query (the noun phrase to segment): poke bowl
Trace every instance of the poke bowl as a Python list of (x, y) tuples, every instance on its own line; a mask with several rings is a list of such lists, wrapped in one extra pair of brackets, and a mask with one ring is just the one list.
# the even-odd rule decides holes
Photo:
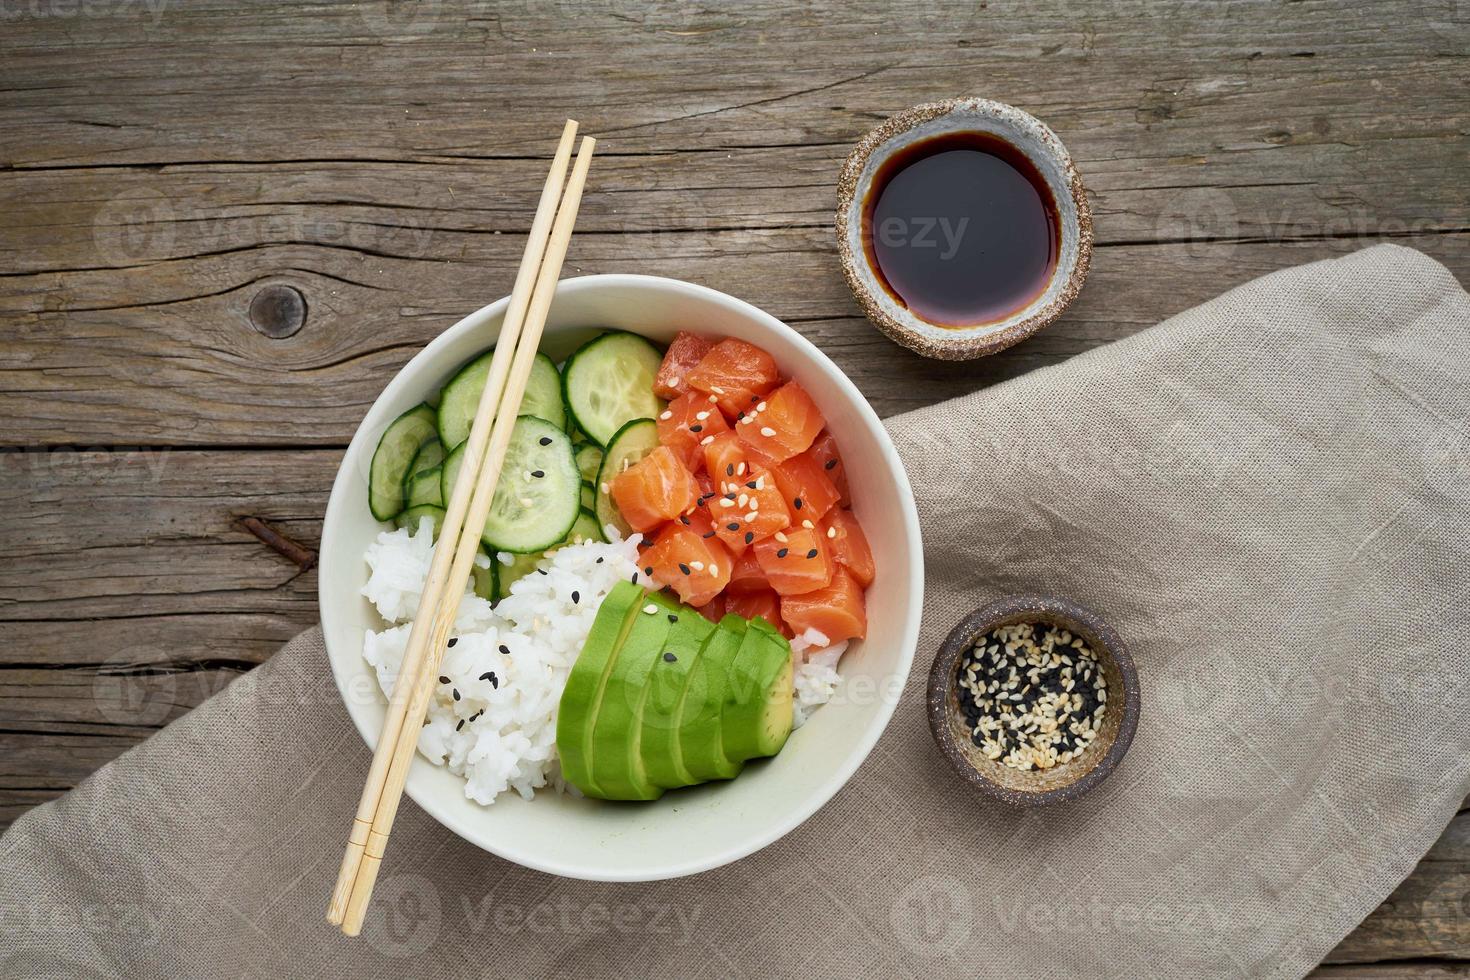
[[(577, 535), (556, 526), (560, 547), (528, 555), (487, 550), (461, 608), (463, 643), (444, 652), (444, 673), (406, 783), (407, 794), (437, 822), (486, 851), (538, 871), (587, 880), (645, 881), (696, 873), (735, 861), (777, 840), (815, 813), (856, 771), (882, 734), (905, 684), (917, 641), (923, 593), (922, 549), (914, 501), (901, 463), (877, 415), (841, 371), (801, 334), (748, 303), (699, 285), (646, 275), (597, 275), (561, 281), (539, 346), (569, 409), (563, 424), (584, 479)], [(507, 299), (471, 313), (432, 341), (399, 372), (371, 407), (346, 451), (328, 502), (321, 547), (319, 596), (324, 637), (335, 681), (356, 727), (371, 748), (377, 743), (396, 666), (391, 647), (405, 633), (417, 593), (401, 581), (404, 555), (427, 560), (434, 506), (408, 507), (418, 497), (415, 479), (453, 463), (436, 449), (425, 467), (412, 450), (402, 485), (380, 478), (394, 432), (425, 428), (423, 451), (456, 397), (456, 385), (493, 346)], [(660, 625), (647, 676), (676, 678), (712, 660), (708, 652), (693, 665), (662, 625), (718, 638), (730, 623), (787, 654), (787, 670), (762, 694), (760, 739), (730, 772), (698, 776), (698, 756), (680, 728), (673, 766), (685, 775), (645, 794), (613, 791), (604, 736), (574, 734), (581, 715), (567, 706), (617, 597), (628, 605), (621, 663), (646, 621)], [(659, 351), (659, 386), (676, 385), (647, 430), (652, 449), (611, 469), (633, 425), (600, 417), (606, 394), (620, 383), (588, 367), (575, 379), (572, 366), (595, 360), (586, 351), (621, 347)], [(789, 388), (812, 410), (801, 459), (813, 458), (807, 485), (829, 487), (819, 509), (782, 479), (780, 496), (751, 471), (710, 455), (740, 430), (755, 444), (786, 438), (780, 410)], [(667, 365), (697, 341), (697, 361), (711, 349), (756, 349), (779, 368), (780, 379), (740, 410), (717, 384), (696, 390)], [(637, 472), (679, 453), (699, 479), (698, 501), (644, 536), (610, 506), (617, 501), (633, 524), (652, 525), (624, 491)], [(540, 517), (514, 532), (561, 521), (537, 510), (543, 488), (556, 482), (551, 463), (507, 463), (501, 478), (523, 489), (519, 504)], [(733, 571), (688, 557), (704, 545), (725, 564), (765, 570), (769, 611), (728, 586)], [(517, 643), (553, 649), (544, 672), (555, 685), (544, 688)], [(786, 514), (784, 532), (758, 526), (756, 496), (785, 500), (758, 509)], [(855, 592), (857, 626), (850, 616), (810, 600)], [(646, 744), (632, 762), (634, 786), (651, 786), (642, 762), (666, 761)], [(601, 755), (596, 781), (580, 769), (574, 745)], [(536, 417), (538, 444), (557, 450), (561, 434)], [(790, 581), (812, 573), (798, 559), (823, 568), (820, 591)], [(658, 691), (643, 695), (633, 725), (657, 712)], [(533, 620), (534, 641), (510, 633), (509, 618)], [(509, 719), (550, 710), (551, 724)], [(732, 724), (727, 699), (723, 745), (729, 756)], [(604, 706), (604, 727), (630, 713)], [(720, 443), (702, 430), (717, 423), (725, 434)], [(665, 438), (677, 423), (686, 445)], [(563, 588), (558, 604), (536, 597)], [(699, 507), (721, 519), (700, 524)]]

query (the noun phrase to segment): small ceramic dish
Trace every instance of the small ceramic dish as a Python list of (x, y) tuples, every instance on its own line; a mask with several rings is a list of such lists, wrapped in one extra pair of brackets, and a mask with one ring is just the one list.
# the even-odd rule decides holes
[[(951, 765), (976, 789), (1012, 805), (1033, 805), (1073, 800), (1104, 780), (1114, 770), (1130, 746), (1135, 732), (1140, 708), (1139, 682), (1132, 658), (1118, 634), (1093, 613), (1061, 598), (1022, 595), (1003, 598), (975, 610), (953, 629), (933, 661), (928, 682), (927, 710), (932, 736)], [(1063, 628), (1084, 641), (1101, 665), (1108, 690), (1107, 710), (1103, 714), (1102, 727), (1092, 744), (1074, 758), (1047, 770), (1018, 770), (987, 758), (971, 740), (969, 727), (959, 704), (958, 673), (963, 657), (979, 638), (994, 628), (1022, 623), (1038, 623)]]
[[(900, 112), (866, 135), (849, 155), (839, 177), (836, 228), (840, 258), (847, 283), (870, 320), (895, 341), (927, 357), (948, 360), (971, 360), (1012, 346), (1058, 318), (1079, 294), (1089, 268), (1093, 234), (1090, 208), (1080, 176), (1060, 138), (1040, 120), (1010, 105), (971, 97), (921, 105)], [(968, 326), (948, 326), (929, 322), (916, 315), (892, 292), (872, 265), (867, 202), (876, 176), (885, 162), (918, 141), (966, 131), (988, 134), (1014, 146), (1033, 164), (1050, 191), (1059, 225), (1057, 264), (1049, 282), (1030, 302), (999, 320)]]

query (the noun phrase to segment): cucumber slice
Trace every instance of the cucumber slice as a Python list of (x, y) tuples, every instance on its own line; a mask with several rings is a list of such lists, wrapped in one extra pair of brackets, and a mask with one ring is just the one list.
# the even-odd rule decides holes
[(430, 517), (433, 521), (432, 533), (436, 540), (440, 532), (446, 512), (442, 507), (431, 505), (421, 505), (403, 510), (392, 519), (396, 527), (409, 529), (411, 533), (417, 533), (421, 518)]
[[(478, 563), (473, 566), (471, 573), (474, 593), (482, 598), (493, 603), (498, 600), (498, 586), (497, 563), (493, 557), (487, 555), (489, 563), (486, 567), (481, 567)], [(479, 554), (486, 555), (482, 547)]]
[(575, 544), (587, 541), (600, 542), (606, 540), (592, 509), (583, 508), (563, 544)]
[(578, 468), (583, 480), (588, 483), (595, 482), (604, 454), (602, 447), (591, 443), (585, 443), (575, 448), (575, 456)]
[(397, 418), (384, 431), (370, 464), (369, 487), (369, 506), (374, 519), (385, 521), (390, 520), (405, 508), (404, 481), (416, 456), (422, 447), (434, 437), (434, 411), (426, 404), (420, 404)]
[[(536, 417), (524, 415), (518, 419), (511, 436), (497, 487), (481, 538), (491, 552), (504, 551), (519, 554), (539, 553), (563, 540), (580, 514), (580, 481), (568, 437), (558, 426)], [(447, 456), (441, 471), (441, 490), (444, 500), (450, 500), (465, 452), (462, 444)]]
[(611, 439), (597, 477), (595, 505), (595, 514), (600, 526), (612, 525), (625, 537), (631, 533), (631, 527), (624, 521), (611, 498), (608, 488), (611, 478), (644, 457), (659, 445), (656, 421), (651, 418), (641, 418), (626, 422)]
[(446, 455), (446, 451), (440, 441), (436, 438), (423, 445), (415, 456), (408, 472), (408, 478), (425, 471), (441, 465)]
[(596, 493), (591, 484), (585, 482), (581, 484), (580, 495), (581, 507), (585, 510), (589, 510), (595, 513), (596, 507)]
[(656, 417), (664, 410), (664, 402), (653, 393), (653, 382), (663, 357), (654, 345), (637, 334), (614, 332), (601, 335), (584, 345), (568, 358), (563, 379), (565, 401), (579, 427), (596, 443), (607, 447), (620, 428), (632, 419)]
[[(489, 372), (493, 353), (492, 349), (464, 366), (442, 389), (437, 417), (439, 439), (444, 446), (456, 449), (468, 437)], [(561, 391), (561, 379), (553, 362), (544, 354), (538, 353), (535, 358), (519, 413), (545, 419), (560, 429), (565, 426), (567, 417)]]
[(496, 568), (497, 580), (497, 589), (494, 599), (498, 601), (509, 596), (512, 584), (522, 578), (534, 572), (538, 563), (543, 555), (539, 553), (514, 555), (509, 565), (501, 563), (497, 554), (493, 559)]
[(441, 466), (436, 465), (418, 473), (411, 473), (405, 482), (406, 507), (413, 508), (424, 505), (444, 506), (441, 485)]

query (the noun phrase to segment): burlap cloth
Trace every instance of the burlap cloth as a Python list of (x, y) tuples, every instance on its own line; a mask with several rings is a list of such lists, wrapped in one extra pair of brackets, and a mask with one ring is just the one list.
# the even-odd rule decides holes
[[(57, 801), (27, 812), (0, 842), (0, 975), (19, 976), (629, 976), (1278, 977), (1303, 975), (1391, 891), (1440, 833), (1470, 788), (1470, 649), (1465, 641), (1470, 512), (1470, 300), (1441, 266), (1414, 251), (1385, 246), (1264, 277), (1135, 336), (994, 388), (890, 421), (917, 495), (929, 560), (924, 630), (911, 680), (884, 739), (846, 789), (801, 828), (751, 858), (697, 877), (645, 885), (584, 884), (527, 871), (473, 849), (404, 802), (364, 937), (348, 941), (325, 923), (323, 913), (368, 757), (331, 688), (319, 631), (304, 633), (264, 665)], [(1103, 612), (1132, 646), (1143, 684), (1143, 716), (1132, 751), (1108, 783), (1064, 809), (1017, 813), (976, 797), (951, 774), (931, 743), (922, 712), (925, 671), (934, 648), (963, 613), (995, 595), (1024, 590), (1052, 591)]]

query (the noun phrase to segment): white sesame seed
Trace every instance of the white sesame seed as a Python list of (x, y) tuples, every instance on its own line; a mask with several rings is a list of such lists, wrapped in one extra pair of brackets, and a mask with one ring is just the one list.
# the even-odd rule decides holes
[(609, 493), (610, 491), (609, 484), (605, 481), (600, 484), (600, 491), (603, 493)]
[(671, 378), (669, 383), (669, 387), (677, 389), (682, 385), (682, 377), (676, 376)]
[(768, 438), (776, 436), (775, 430), (768, 426), (761, 428), (760, 433), (763, 436)]
[(738, 465), (736, 469), (736, 475), (744, 475), (746, 471), (747, 467), (746, 463), (742, 461)]
[(757, 404), (756, 409), (757, 412), (762, 412), (766, 411), (767, 407), (767, 403), (764, 401), (762, 401)]
[(707, 411), (703, 411), (696, 413), (696, 421), (704, 421), (709, 417), (710, 413)]
[(660, 420), (668, 420), (672, 418), (673, 414), (671, 410), (666, 410), (659, 416)]
[(723, 507), (733, 507), (735, 504), (735, 502), (726, 498), (722, 498), (720, 501), (720, 505)]
[(650, 603), (643, 607), (643, 612), (647, 614), (655, 614), (657, 611), (657, 607), (654, 603)]
[(709, 403), (713, 404), (717, 403), (718, 399), (715, 394), (710, 394), (707, 399)]
[(835, 527), (829, 527), (825, 535), (830, 539), (837, 537), (836, 536), (836, 531)]
[(814, 529), (814, 524), (809, 520), (803, 520), (802, 527), (806, 529)]
[(710, 575), (718, 577), (718, 570), (717, 565), (711, 564), (708, 569)]
[(750, 522), (755, 521), (758, 515), (758, 510), (753, 510), (745, 515), (745, 521)]
[(698, 560), (689, 562), (689, 567), (696, 571), (700, 571), (704, 569), (704, 563)]
[[(725, 394), (725, 390), (720, 387), (711, 385), (709, 390), (716, 395), (721, 395)], [(711, 400), (714, 401), (713, 397)]]
[(714, 441), (714, 436), (708, 436), (701, 440), (700, 444), (701, 446), (708, 445)]
[(784, 532), (777, 531), (774, 536), (776, 540), (782, 543), (787, 543), (788, 539)]
[(520, 503), (522, 507), (528, 509), (532, 507), (535, 502), (529, 498), (520, 498)]

